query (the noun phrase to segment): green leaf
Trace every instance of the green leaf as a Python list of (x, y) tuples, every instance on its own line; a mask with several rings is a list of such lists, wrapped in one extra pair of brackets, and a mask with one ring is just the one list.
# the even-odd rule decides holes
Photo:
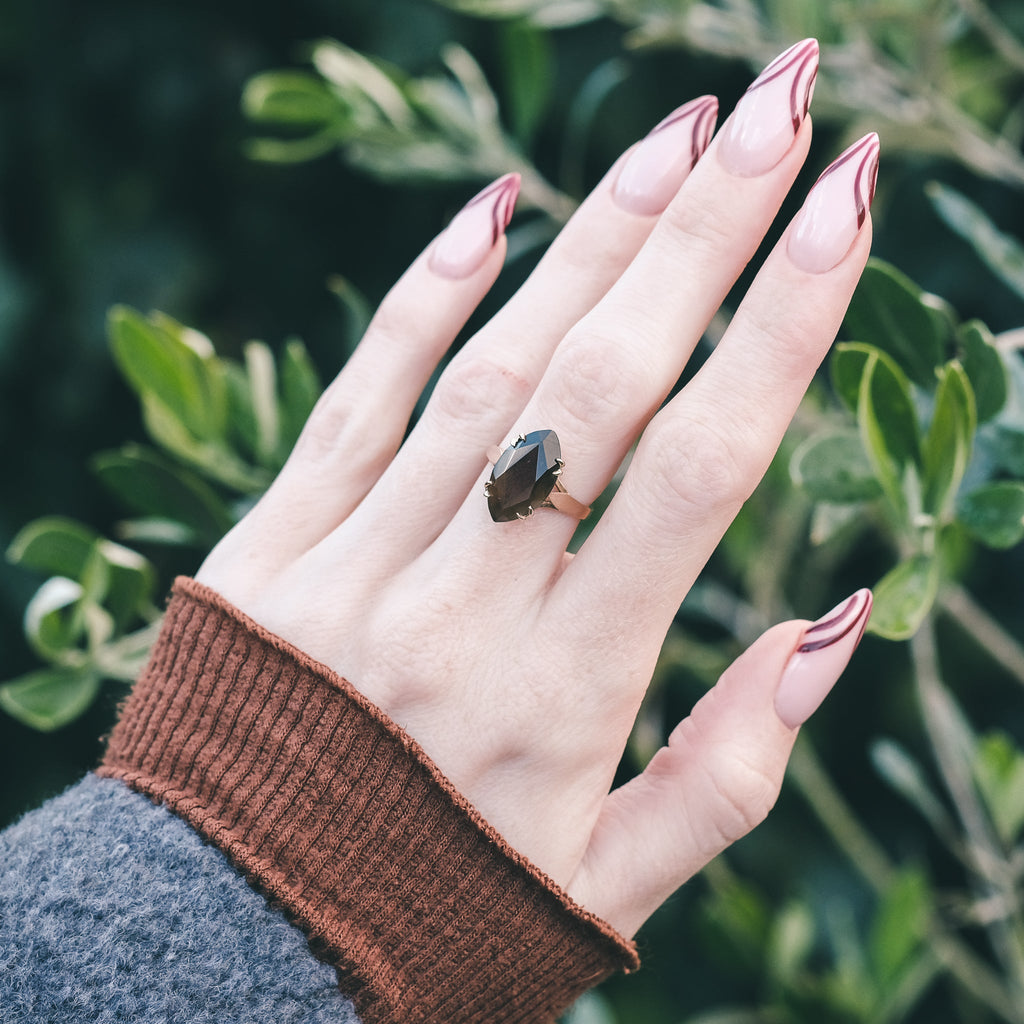
[(934, 369), (944, 361), (947, 337), (943, 327), (944, 320), (930, 308), (921, 289), (895, 268), (874, 258), (865, 269), (852, 300), (845, 319), (846, 330), (853, 339), (875, 346), (890, 355), (914, 382), (926, 388), (934, 386)]
[(933, 606), (938, 590), (940, 571), (938, 559), (919, 553), (900, 563), (882, 578), (873, 590), (874, 598), (872, 613), (867, 627), (870, 632), (888, 639), (897, 640), (910, 639)]
[(506, 105), (514, 134), (523, 148), (527, 150), (548, 105), (554, 84), (553, 51), (548, 33), (524, 20), (510, 22), (503, 27), (500, 36), (502, 62), (505, 75), (507, 101)]
[(276, 461), (280, 439), (280, 427), (277, 394), (277, 374), (273, 354), (269, 347), (262, 342), (252, 341), (245, 346), (244, 354), (251, 405), (254, 414), (256, 451), (259, 464), (275, 470), (280, 468)]
[(857, 416), (862, 442), (881, 486), (895, 507), (905, 511), (904, 480), (907, 469), (917, 469), (921, 461), (921, 442), (916, 412), (912, 400), (909, 381), (892, 359), (885, 353), (875, 350), (868, 353), (860, 383), (857, 408)]
[(975, 781), (1002, 841), (1009, 847), (1015, 843), (1024, 823), (1024, 755), (1006, 733), (994, 732), (985, 735), (979, 741), (973, 766)]
[(286, 457), (294, 446), (304, 425), (322, 392), (322, 386), (317, 371), (301, 341), (293, 339), (286, 344), (280, 360), (279, 372), (280, 382), (280, 402), (282, 454)]
[(931, 424), (924, 442), (923, 465), (924, 510), (942, 521), (960, 485), (970, 459), (977, 422), (974, 395), (966, 374), (961, 366), (955, 361), (945, 365), (940, 372)]
[(257, 75), (248, 81), (243, 91), (241, 103), (244, 115), (256, 122), (310, 129), (343, 122), (348, 112), (343, 102), (320, 77), (309, 73), (293, 71), (272, 71)]
[(975, 394), (978, 423), (986, 422), (998, 414), (1006, 406), (1009, 390), (1009, 376), (1006, 364), (994, 343), (994, 337), (986, 325), (979, 320), (973, 320), (962, 325), (956, 333), (961, 363)]
[(979, 207), (953, 188), (936, 182), (931, 182), (926, 187), (926, 193), (944, 222), (972, 246), (983, 261), (1005, 284), (1019, 296), (1024, 298), (1024, 246), (1013, 237), (1001, 231)]
[(813, 915), (805, 904), (794, 901), (785, 906), (775, 918), (768, 943), (767, 961), (770, 978), (784, 986), (792, 985), (804, 967), (814, 945), (815, 927)]
[(89, 667), (77, 669), (51, 668), (42, 669), (0, 685), (0, 705), (8, 714), (29, 727), (46, 732), (55, 730), (73, 721), (86, 711), (95, 699), (101, 685), (101, 676)]
[(840, 504), (875, 499), (883, 493), (858, 435), (853, 433), (842, 433), (808, 438), (795, 452), (790, 463), (790, 475), (796, 485), (803, 488), (812, 499)]
[(830, 373), (833, 387), (837, 395), (852, 413), (856, 413), (858, 408), (861, 380), (870, 354), (878, 350), (871, 346), (859, 343), (839, 343), (834, 348), (830, 361)]
[(898, 793), (918, 810), (935, 831), (946, 837), (955, 835), (953, 823), (943, 803), (934, 793), (921, 766), (902, 746), (891, 740), (879, 739), (872, 744), (870, 754), (873, 766), (880, 776)]
[(919, 871), (909, 870), (901, 873), (885, 893), (872, 925), (869, 943), (869, 952), (872, 972), (879, 982), (879, 988), (883, 991), (892, 987), (915, 959), (922, 946), (933, 907), (933, 902), (927, 881)]
[(78, 522), (64, 517), (53, 516), (36, 519), (21, 529), (12, 541), (7, 550), (8, 560), (27, 569), (32, 569), (54, 576), (61, 576), (75, 580), (79, 578), (99, 536), (94, 530)]
[(102, 453), (92, 459), (92, 468), (104, 485), (133, 511), (147, 517), (170, 520), (185, 525), (199, 537), (204, 545), (213, 546), (234, 524), (234, 520), (221, 499), (204, 481), (184, 468), (176, 466), (149, 449), (139, 445), (128, 444), (118, 451)]
[(69, 651), (76, 651), (83, 629), (80, 618), (76, 613), (78, 604), (84, 596), (84, 589), (80, 583), (67, 578), (56, 576), (45, 581), (30, 600), (24, 614), (23, 626), (26, 639), (38, 655), (46, 660), (63, 660)]
[(957, 508), (958, 519), (973, 537), (988, 547), (1002, 549), (1013, 547), (1024, 538), (1024, 483), (1017, 481), (998, 481), (981, 486), (962, 497)]
[(217, 440), (223, 437), (226, 428), (227, 406), (225, 389), (220, 368), (207, 339), (182, 327), (169, 318), (156, 316), (148, 320), (127, 307), (114, 307), (107, 318), (112, 353), (123, 375), (145, 404), (157, 405), (187, 433), (201, 441)]

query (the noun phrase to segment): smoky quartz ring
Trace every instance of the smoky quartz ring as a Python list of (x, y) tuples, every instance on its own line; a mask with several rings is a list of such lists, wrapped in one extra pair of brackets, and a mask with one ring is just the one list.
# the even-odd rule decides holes
[(495, 446), (487, 450), (488, 459), (493, 465), (492, 472), (484, 488), (491, 517), (496, 523), (528, 518), (538, 508), (553, 508), (579, 520), (585, 519), (592, 510), (568, 494), (559, 479), (564, 467), (557, 435), (551, 430), (541, 430), (520, 436), (503, 450)]

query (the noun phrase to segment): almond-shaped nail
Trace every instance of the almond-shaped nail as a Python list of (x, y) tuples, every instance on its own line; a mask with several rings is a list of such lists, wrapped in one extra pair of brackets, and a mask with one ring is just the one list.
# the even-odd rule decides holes
[(738, 176), (751, 177), (765, 173), (776, 165), (789, 149), (809, 109), (818, 68), (819, 47), (816, 39), (810, 38), (795, 44), (769, 64), (741, 98), (722, 131), (718, 151), (718, 159), (728, 171)]
[(717, 119), (718, 102), (716, 97), (708, 95), (691, 101), (675, 110), (654, 127), (636, 146), (620, 169), (612, 194), (617, 204), (629, 212), (644, 215), (656, 215), (664, 210), (710, 143)]
[(510, 173), (500, 178), (481, 191), (460, 210), (435, 242), (429, 257), (429, 266), (438, 275), (451, 279), (461, 279), (469, 276), (480, 268), (487, 256), (504, 233), (511, 218), (520, 187), (520, 174)]
[(795, 651), (786, 664), (775, 695), (775, 710), (781, 721), (789, 728), (797, 728), (810, 717), (835, 685), (861, 640), (872, 606), (871, 590), (861, 589), (806, 629)]
[(878, 136), (872, 131), (842, 153), (820, 176), (794, 220), (787, 246), (790, 259), (798, 268), (810, 273), (824, 273), (840, 263), (864, 224), (875, 193), (880, 147)]

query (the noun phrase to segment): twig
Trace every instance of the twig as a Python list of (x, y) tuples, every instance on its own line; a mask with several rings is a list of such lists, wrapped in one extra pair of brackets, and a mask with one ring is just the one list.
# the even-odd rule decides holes
[(991, 657), (1024, 686), (1024, 647), (975, 600), (971, 594), (961, 586), (953, 585), (944, 589), (940, 597), (940, 604), (943, 610), (962, 625), (965, 630), (986, 650)]

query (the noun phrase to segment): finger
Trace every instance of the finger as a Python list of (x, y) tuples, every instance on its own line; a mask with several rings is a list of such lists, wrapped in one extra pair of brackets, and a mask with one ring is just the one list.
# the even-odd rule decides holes
[(261, 567), (268, 572), (312, 547), (342, 521), (369, 490), (398, 448), (415, 404), (435, 367), (500, 272), (505, 256), (505, 233), (519, 190), (519, 176), (512, 174), (497, 180), (472, 199), (386, 295), (355, 352), (318, 402), (282, 472), (240, 527), (246, 548), (261, 551)]
[(571, 602), (578, 620), (599, 633), (612, 613), (602, 605), (602, 592), (610, 575), (615, 578), (619, 607), (630, 609), (630, 621), (658, 639), (720, 538), (769, 465), (807, 387), (836, 334), (870, 249), (870, 221), (867, 214), (878, 153), (877, 137), (871, 135), (838, 159), (820, 178), (802, 209), (762, 268), (714, 353), (681, 393), (657, 415), (645, 433), (611, 506), (559, 583), (552, 600)]
[(833, 687), (859, 643), (871, 609), (871, 591), (861, 590), (815, 623), (787, 622), (767, 632), (737, 659), (676, 729), (640, 775), (609, 795), (599, 817), (586, 854), (569, 890), (574, 899), (630, 936), (669, 895), (720, 852), (760, 823), (775, 803), (799, 726), (814, 712)]
[[(486, 448), (502, 438), (533, 392), (556, 346), (570, 327), (592, 307), (621, 274), (648, 237), (662, 209), (678, 191), (709, 142), (717, 113), (716, 98), (707, 95), (680, 107), (619, 160), (567, 224), (525, 284), (488, 325), (465, 345), (441, 376), (425, 412), (396, 459), (359, 512), (361, 527), (387, 534), (389, 550), (398, 563), (406, 559), (407, 546), (419, 551), (447, 524), (480, 473)], [(416, 530), (409, 530), (408, 502), (413, 495), (416, 502)]]
[[(798, 48), (799, 61), (786, 63), (783, 78), (773, 78), (774, 62), (766, 73), (772, 79), (771, 112), (749, 98), (761, 96), (757, 80), (662, 217), (645, 246), (600, 303), (572, 329), (557, 349), (534, 396), (513, 428), (514, 435), (550, 427), (558, 433), (565, 463), (564, 487), (586, 505), (603, 490), (638, 434), (679, 377), (693, 349), (733, 283), (756, 250), (801, 167), (809, 144), (810, 125), (803, 102), (794, 107), (792, 98), (816, 66), (817, 46), (811, 39)], [(493, 528), (477, 500), (472, 500), (452, 532), (452, 543), (464, 548), (468, 536), (488, 550), (472, 554), (490, 562), (494, 546), (518, 560), (517, 545), (508, 545), (509, 527)], [(576, 524), (571, 517), (545, 515), (530, 531), (530, 544), (547, 552), (531, 564), (541, 578), (548, 579)], [(751, 116), (771, 122), (775, 127), (757, 142), (774, 157), (783, 142), (787, 150), (765, 170), (762, 163), (737, 165), (732, 143)]]

